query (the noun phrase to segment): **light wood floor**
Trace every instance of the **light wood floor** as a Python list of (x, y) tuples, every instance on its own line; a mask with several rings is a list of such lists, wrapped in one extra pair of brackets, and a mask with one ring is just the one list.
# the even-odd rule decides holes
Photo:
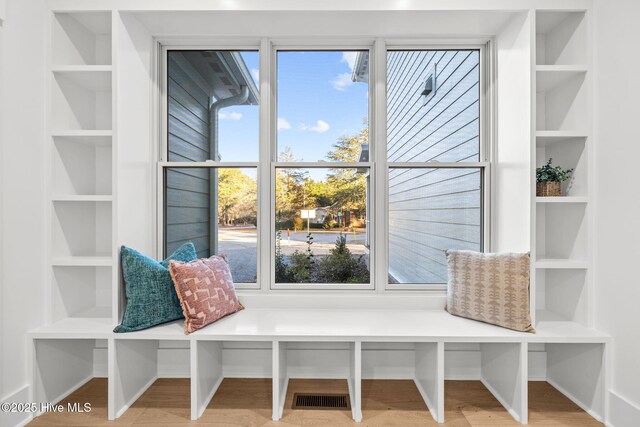
[[(291, 410), (292, 393), (309, 391), (335, 393), (348, 392), (345, 380), (290, 380), (283, 418), (278, 422), (271, 421), (271, 381), (266, 379), (225, 379), (203, 415), (197, 422), (190, 421), (190, 388), (188, 379), (158, 379), (124, 415), (114, 422), (107, 422), (107, 379), (92, 379), (62, 402), (92, 403), (92, 412), (83, 414), (45, 414), (35, 419), (30, 425), (39, 426), (92, 426), (115, 425), (180, 426), (281, 426), (441, 426), (432, 419), (413, 382), (404, 380), (362, 381), (363, 423), (352, 423), (350, 411)], [(445, 385), (445, 426), (465, 427), (470, 426), (519, 426), (484, 386), (478, 381), (447, 381)], [(603, 426), (545, 382), (532, 382), (529, 386), (530, 426)]]

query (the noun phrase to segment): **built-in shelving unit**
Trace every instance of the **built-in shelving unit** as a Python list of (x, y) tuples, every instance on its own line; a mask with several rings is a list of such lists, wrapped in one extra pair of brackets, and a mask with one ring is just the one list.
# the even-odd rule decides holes
[(591, 204), (591, 158), (590, 94), (591, 64), (588, 52), (587, 11), (537, 11), (535, 15), (536, 38), (535, 42), (534, 85), (536, 96), (536, 103), (532, 141), (532, 154), (535, 161), (534, 168), (545, 164), (549, 158), (564, 169), (573, 168), (573, 177), (562, 185), (563, 197), (537, 197), (533, 193), (532, 243), (534, 258), (532, 268), (533, 305), (539, 318), (541, 314), (592, 326), (590, 305), (594, 294), (590, 292), (591, 262), (590, 238)]
[(50, 236), (50, 274), (48, 323), (54, 324), (72, 319), (101, 318), (112, 320), (112, 293), (116, 268), (113, 244), (113, 208), (114, 186), (112, 106), (113, 102), (112, 29), (112, 11), (88, 11), (84, 12), (53, 12), (51, 16), (51, 49), (50, 64), (47, 78), (50, 82), (48, 132), (49, 157), (50, 161), (48, 187), (51, 219)]
[[(527, 423), (527, 384), (533, 366), (541, 372), (536, 379), (545, 379), (596, 417), (604, 415), (605, 387), (605, 348), (610, 338), (593, 329), (591, 247), (592, 212), (590, 98), (591, 63), (588, 51), (587, 11), (519, 11), (513, 23), (535, 27), (536, 39), (529, 42), (535, 59), (531, 67), (532, 100), (531, 153), (532, 170), (552, 156), (554, 162), (575, 170), (573, 179), (563, 186), (564, 197), (531, 197), (532, 311), (537, 334), (521, 333), (449, 315), (439, 308), (414, 310), (392, 308), (364, 310), (306, 307), (293, 309), (285, 299), (272, 307), (251, 307), (191, 335), (185, 335), (180, 320), (133, 333), (112, 333), (124, 308), (117, 247), (139, 233), (145, 243), (156, 235), (135, 225), (153, 221), (153, 210), (141, 210), (133, 221), (121, 220), (119, 229), (115, 207), (119, 202), (121, 218), (135, 208), (136, 197), (119, 200), (116, 183), (139, 183), (153, 192), (150, 141), (155, 141), (148, 105), (154, 57), (149, 51), (155, 35), (143, 24), (159, 20), (155, 11), (144, 21), (144, 11), (78, 11), (77, 4), (68, 11), (57, 9), (50, 13), (51, 33), (48, 103), (48, 202), (50, 218), (46, 324), (31, 331), (33, 401), (55, 403), (94, 376), (108, 376), (108, 419), (119, 418), (159, 376), (186, 376), (191, 380), (191, 418), (198, 419), (225, 376), (259, 376), (273, 378), (273, 420), (281, 418), (288, 378), (312, 374), (345, 378), (349, 384), (354, 420), (361, 420), (361, 383), (364, 367), (384, 378), (412, 378), (437, 422), (444, 419), (444, 377), (451, 366), (459, 363), (466, 378), (478, 378), (518, 421)], [(331, 354), (327, 359), (303, 357), (308, 348)], [(135, 105), (129, 107), (121, 95), (117, 106), (115, 89)], [(463, 351), (444, 351), (448, 347), (462, 346)], [(166, 373), (166, 366), (187, 371)], [(120, 117), (121, 125), (116, 133), (115, 117)], [(526, 178), (529, 164), (519, 169)], [(531, 33), (517, 29), (518, 38)]]

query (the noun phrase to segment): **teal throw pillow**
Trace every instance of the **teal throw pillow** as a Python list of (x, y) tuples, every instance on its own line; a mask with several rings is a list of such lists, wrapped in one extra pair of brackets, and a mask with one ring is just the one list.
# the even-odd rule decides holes
[(197, 259), (197, 254), (194, 246), (190, 241), (179, 248), (164, 261), (159, 262), (125, 246), (121, 247), (121, 258), (126, 294), (127, 303), (121, 324), (115, 328), (113, 332), (132, 332), (152, 327), (164, 323), (183, 318), (183, 313), (168, 267), (171, 260), (187, 262)]

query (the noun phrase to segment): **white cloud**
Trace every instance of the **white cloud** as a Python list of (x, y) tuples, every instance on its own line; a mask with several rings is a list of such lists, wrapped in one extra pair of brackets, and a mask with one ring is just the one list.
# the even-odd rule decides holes
[(317, 120), (315, 126), (314, 126), (307, 128), (311, 131), (319, 133), (323, 133), (329, 130), (330, 129), (330, 125), (326, 122), (322, 120)]
[(250, 71), (253, 78), (256, 84), (259, 84), (259, 69), (253, 68)]
[(353, 84), (352, 78), (351, 77), (351, 73), (341, 73), (334, 79), (330, 81), (335, 90), (344, 91), (348, 87)]
[(358, 52), (343, 52), (342, 59), (341, 57), (341, 62), (346, 62), (349, 67), (350, 71), (353, 72), (354, 67)]
[(277, 129), (280, 130), (286, 130), (291, 129), (291, 125), (286, 119), (279, 117), (278, 116), (277, 123)]
[(242, 118), (242, 114), (237, 112), (227, 112), (229, 113), (223, 112), (219, 112), (219, 119), (222, 120), (239, 120)]

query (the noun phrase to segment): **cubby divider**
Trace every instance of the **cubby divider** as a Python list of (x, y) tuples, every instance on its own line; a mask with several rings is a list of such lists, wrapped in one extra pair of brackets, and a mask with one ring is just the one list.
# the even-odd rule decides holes
[(517, 421), (523, 424), (528, 424), (527, 386), (528, 380), (528, 356), (527, 343), (482, 343), (481, 348), (481, 381), (485, 386), (513, 417)]
[(145, 339), (113, 339), (109, 339), (109, 420), (114, 420), (121, 416), (158, 378), (158, 341)]
[(222, 345), (222, 341), (202, 341), (192, 340), (190, 344), (191, 356), (191, 419), (196, 420), (201, 416), (208, 404), (212, 399), (223, 380)]
[(440, 423), (444, 422), (444, 342), (436, 342), (426, 343), (415, 343), (415, 383), (433, 418), (436, 422)]

